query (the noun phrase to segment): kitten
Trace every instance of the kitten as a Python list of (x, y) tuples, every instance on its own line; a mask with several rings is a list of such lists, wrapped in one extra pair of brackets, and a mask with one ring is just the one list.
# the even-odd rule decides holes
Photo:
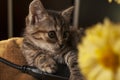
[(27, 61), (30, 66), (34, 66), (43, 71), (44, 72), (51, 73), (55, 73), (58, 69), (58, 63), (67, 65), (70, 71), (70, 80), (84, 80), (81, 78), (83, 78), (77, 66), (77, 52), (76, 43), (77, 45), (76, 38), (78, 37), (76, 31), (77, 30), (72, 30), (72, 28), (70, 24), (70, 20), (73, 9), (73, 7), (71, 7), (65, 10), (60, 12), (54, 11), (45, 10), (45, 9), (42, 4), (39, 0), (33, 0), (30, 5), (29, 8), (29, 13), (27, 17), (26, 18), (26, 28), (24, 34), (24, 38), (23, 42), (22, 49), (23, 54)]

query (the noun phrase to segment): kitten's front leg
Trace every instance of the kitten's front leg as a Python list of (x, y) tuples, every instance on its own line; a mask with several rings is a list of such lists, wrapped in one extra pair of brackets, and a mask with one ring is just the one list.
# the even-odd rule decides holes
[(85, 80), (83, 76), (80, 72), (79, 67), (78, 69), (77, 56), (77, 51), (75, 50), (71, 50), (73, 51), (69, 51), (65, 56), (65, 61), (69, 68), (70, 72), (70, 76), (69, 80)]
[(44, 54), (40, 54), (35, 58), (34, 65), (35, 66), (44, 72), (51, 73), (52, 73), (56, 72), (57, 68), (56, 62), (53, 60), (54, 59), (49, 56), (50, 55)]

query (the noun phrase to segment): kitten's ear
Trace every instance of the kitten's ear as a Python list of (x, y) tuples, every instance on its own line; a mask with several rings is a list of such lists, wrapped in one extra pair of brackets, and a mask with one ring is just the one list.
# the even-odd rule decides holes
[(47, 12), (40, 1), (41, 0), (34, 0), (30, 3), (29, 8), (29, 14), (27, 18), (27, 21), (26, 22), (30, 24), (34, 24), (44, 20), (46, 19), (48, 15)]
[(62, 12), (62, 16), (69, 22), (70, 22), (70, 18), (71, 19), (74, 8), (74, 6), (72, 6), (68, 8), (63, 11)]

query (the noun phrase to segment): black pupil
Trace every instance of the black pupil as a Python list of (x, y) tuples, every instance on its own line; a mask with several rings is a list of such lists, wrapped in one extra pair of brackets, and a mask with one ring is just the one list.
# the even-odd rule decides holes
[(54, 31), (50, 31), (48, 34), (49, 37), (51, 38), (55, 38), (56, 36), (55, 32)]
[(67, 31), (65, 31), (63, 35), (63, 38), (67, 38), (69, 36), (69, 32)]

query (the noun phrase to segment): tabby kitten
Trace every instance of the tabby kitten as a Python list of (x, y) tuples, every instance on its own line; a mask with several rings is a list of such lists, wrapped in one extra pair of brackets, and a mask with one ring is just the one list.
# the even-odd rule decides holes
[(76, 31), (72, 30), (71, 31), (70, 20), (73, 9), (73, 7), (71, 7), (61, 12), (45, 10), (42, 4), (39, 0), (33, 0), (30, 5), (29, 8), (29, 13), (26, 19), (26, 28), (24, 34), (24, 39), (22, 47), (23, 54), (25, 57), (27, 61), (30, 66), (34, 66), (43, 71), (44, 72), (51, 73), (55, 73), (58, 69), (58, 63), (67, 65), (70, 71), (70, 80), (83, 80), (79, 70), (77, 66), (77, 56), (76, 41), (75, 36), (79, 37), (76, 35)]

